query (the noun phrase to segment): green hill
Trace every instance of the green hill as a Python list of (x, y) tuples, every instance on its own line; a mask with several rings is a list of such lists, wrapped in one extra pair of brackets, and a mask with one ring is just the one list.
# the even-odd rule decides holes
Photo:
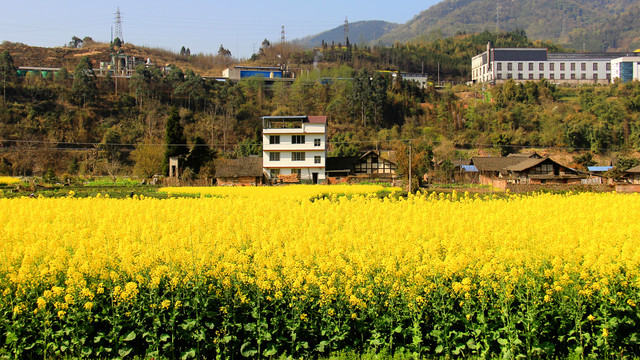
[(421, 40), (430, 40), (463, 32), (470, 33), (485, 31), (524, 29), (530, 39), (550, 40), (578, 50), (594, 51), (613, 50), (632, 50), (640, 47), (640, 30), (637, 26), (637, 20), (640, 13), (640, 4), (632, 0), (588, 0), (578, 1), (556, 0), (516, 0), (507, 2), (496, 0), (445, 0), (420, 13), (407, 23), (382, 36), (380, 40), (387, 43)]

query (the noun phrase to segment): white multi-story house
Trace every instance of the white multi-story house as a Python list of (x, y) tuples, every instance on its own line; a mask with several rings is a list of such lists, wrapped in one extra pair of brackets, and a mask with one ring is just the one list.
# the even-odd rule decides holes
[(297, 174), (299, 180), (319, 183), (325, 181), (326, 147), (326, 136), (327, 116), (266, 116), (261, 118), (263, 123), (263, 167), (270, 179), (277, 179), (279, 174), (286, 175)]
[(546, 79), (553, 83), (560, 84), (608, 84), (611, 80), (611, 73), (612, 60), (624, 55), (620, 53), (548, 53), (547, 48), (493, 48), (488, 43), (486, 51), (472, 58), (472, 83), (484, 83), (499, 84), (511, 79), (515, 81), (522, 81)]

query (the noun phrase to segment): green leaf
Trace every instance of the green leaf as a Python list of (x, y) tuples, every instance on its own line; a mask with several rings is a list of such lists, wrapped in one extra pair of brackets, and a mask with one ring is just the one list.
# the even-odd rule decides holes
[(240, 351), (242, 356), (247, 357), (253, 357), (257, 352), (257, 350), (253, 349), (248, 349), (251, 345), (251, 343), (250, 342), (246, 342), (241, 346)]
[(504, 346), (508, 344), (508, 341), (509, 340), (500, 338), (497, 340), (500, 345)]
[(438, 345), (435, 349), (435, 353), (438, 354), (443, 352), (444, 348), (442, 345)]
[(329, 345), (330, 344), (329, 341), (323, 340), (325, 341), (321, 341), (317, 346), (315, 350), (319, 352), (323, 352), (325, 351), (325, 347)]
[(397, 327), (392, 331), (395, 333), (401, 333), (403, 328), (401, 327), (403, 326), (399, 326)]
[(90, 348), (86, 348), (82, 350), (82, 355), (88, 357), (92, 354), (92, 349)]
[(169, 340), (170, 339), (170, 335), (168, 334), (162, 334), (159, 339), (161, 342), (165, 342)]
[(581, 347), (576, 347), (574, 351), (575, 351), (576, 354), (582, 354), (584, 351), (585, 350)]
[(266, 350), (263, 352), (263, 356), (270, 357), (276, 355), (277, 351), (275, 347), (271, 347), (270, 349)]
[(135, 331), (131, 331), (123, 340), (124, 341), (131, 341), (135, 339), (136, 338), (136, 334)]
[(189, 358), (193, 358), (196, 356), (196, 352), (195, 349), (192, 349), (186, 352), (182, 353), (181, 359), (184, 360), (188, 359)]
[(132, 348), (124, 348), (119, 350), (119, 355), (122, 357), (126, 357), (132, 350)]
[(95, 342), (93, 343), (97, 343), (101, 341), (102, 340), (102, 336), (96, 336), (93, 341)]

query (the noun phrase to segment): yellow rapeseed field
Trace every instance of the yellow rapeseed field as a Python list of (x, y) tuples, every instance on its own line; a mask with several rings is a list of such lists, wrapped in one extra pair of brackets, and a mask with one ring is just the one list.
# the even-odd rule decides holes
[(60, 356), (105, 358), (123, 356), (225, 358), (233, 355), (309, 357), (346, 349), (386, 351), (420, 355), (535, 357), (578, 354), (600, 357), (638, 355), (640, 343), (638, 302), (640, 297), (639, 196), (615, 194), (511, 195), (422, 194), (399, 197), (395, 194), (381, 198), (370, 193), (379, 188), (293, 186), (277, 188), (215, 188), (196, 191), (217, 197), (156, 199), (61, 198), (55, 199), (0, 199), (0, 253), (0, 307), (4, 315), (0, 339), (6, 345), (0, 353), (22, 358), (47, 353)]

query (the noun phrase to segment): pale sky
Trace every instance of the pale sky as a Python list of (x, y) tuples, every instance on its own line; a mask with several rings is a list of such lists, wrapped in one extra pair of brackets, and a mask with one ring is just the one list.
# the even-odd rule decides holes
[(285, 25), (285, 38), (289, 40), (311, 35), (343, 25), (346, 16), (350, 22), (365, 20), (382, 20), (398, 23), (405, 23), (440, 0), (405, 0), (398, 3), (378, 0), (342, 1), (338, 0), (304, 1), (279, 0), (275, 1), (218, 1), (190, 0), (178, 2), (160, 0), (156, 1), (103, 2), (77, 1), (24, 0), (5, 2), (0, 13), (0, 40), (23, 43), (35, 46), (60, 46), (70, 41), (72, 36), (84, 37), (89, 36), (98, 41), (109, 42), (116, 10), (120, 8), (124, 41), (132, 44), (156, 47), (177, 51), (183, 46), (190, 48), (192, 54), (201, 53), (216, 53), (221, 44), (232, 52), (233, 56), (249, 57), (265, 38), (273, 42), (280, 40), (281, 26)]

